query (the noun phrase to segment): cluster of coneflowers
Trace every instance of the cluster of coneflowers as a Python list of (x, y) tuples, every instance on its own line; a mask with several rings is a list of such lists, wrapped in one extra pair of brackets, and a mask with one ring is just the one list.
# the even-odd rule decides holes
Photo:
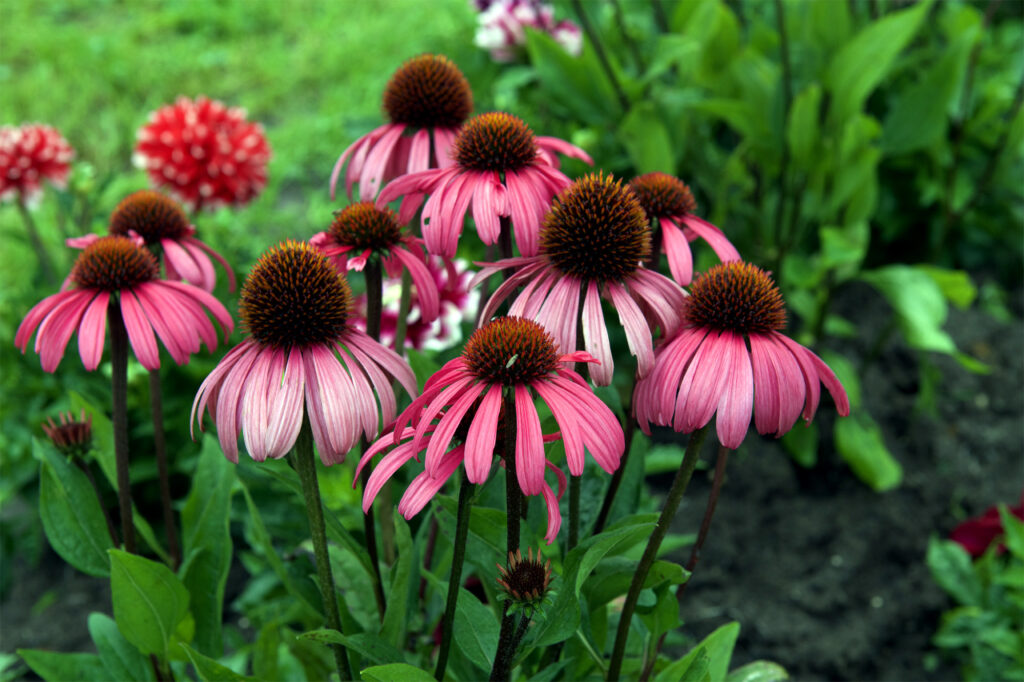
[[(673, 176), (655, 172), (624, 182), (601, 170), (573, 180), (560, 171), (560, 155), (593, 163), (584, 150), (557, 138), (535, 135), (526, 122), (510, 112), (473, 113), (471, 87), (456, 66), (443, 56), (425, 55), (408, 60), (392, 77), (382, 97), (387, 121), (342, 152), (329, 181), (332, 198), (341, 179), (350, 198), (358, 184), (358, 200), (335, 214), (326, 230), (275, 245), (256, 262), (241, 289), (239, 312), (247, 338), (230, 350), (199, 388), (190, 419), (202, 429), (208, 412), (226, 456), (237, 463), (239, 435), (253, 460), (291, 456), (306, 496), (328, 626), (341, 630), (326, 547), (313, 452), (326, 466), (340, 464), (358, 444), (368, 544), (374, 537), (372, 506), (377, 495), (411, 459), (419, 464), (397, 507), (407, 519), (418, 513), (461, 470), (451, 587), (460, 584), (473, 485), (485, 483), (498, 466), (505, 468), (509, 564), (498, 579), (512, 600), (541, 604), (550, 580), (549, 565), (519, 551), (523, 497), (542, 496), (547, 510), (547, 543), (561, 534), (560, 498), (570, 489), (568, 549), (579, 540), (579, 485), (587, 453), (612, 479), (594, 533), (602, 530), (635, 425), (648, 432), (652, 424), (691, 434), (687, 451), (625, 601), (608, 677), (618, 678), (630, 622), (641, 589), (690, 476), (713, 417), (723, 449), (738, 448), (753, 418), (757, 432), (778, 437), (816, 412), (823, 383), (843, 416), (849, 403), (835, 375), (814, 353), (783, 335), (787, 313), (770, 274), (743, 260), (720, 229), (698, 217), (690, 188)], [(269, 149), (260, 131), (235, 110), (202, 98), (159, 110), (140, 132), (136, 158), (159, 191), (143, 190), (126, 198), (110, 218), (110, 234), (75, 241), (82, 250), (61, 291), (33, 308), (19, 327), (15, 343), (24, 351), (34, 334), (44, 370), (54, 371), (76, 330), (83, 364), (90, 370), (99, 366), (109, 319), (113, 368), (114, 421), (125, 478), (122, 493), (122, 532), (130, 536), (124, 394), (128, 342), (141, 365), (154, 372), (161, 365), (157, 337), (178, 364), (233, 327), (227, 312), (213, 296), (213, 257), (230, 268), (201, 242), (176, 197), (193, 210), (247, 202), (263, 187)], [(419, 386), (403, 356), (410, 315), (428, 325), (438, 318), (444, 301), (437, 272), (450, 272), (462, 239), (478, 239), (499, 257), (480, 265), (469, 286), (476, 289), (500, 272), (505, 277), (471, 314), (476, 326), (462, 352)], [(506, 609), (493, 677), (506, 679), (533, 610)], [(610, 385), (617, 370), (633, 378), (632, 401), (623, 425), (591, 388)], [(391, 348), (381, 344), (383, 275), (403, 281)], [(435, 675), (444, 678), (458, 590), (450, 589)], [(701, 238), (722, 262), (695, 277), (690, 244)], [(346, 277), (360, 271), (365, 285), (365, 325), (355, 325), (356, 303)], [(609, 332), (617, 323), (635, 360), (614, 364)], [(344, 647), (333, 647), (341, 679), (353, 677)], [(557, 433), (543, 434), (537, 398), (555, 419)], [(569, 481), (559, 460), (544, 445), (561, 440)], [(413, 400), (400, 412), (398, 386)], [(463, 235), (468, 215), (476, 234)], [(384, 600), (378, 572), (378, 605)]]

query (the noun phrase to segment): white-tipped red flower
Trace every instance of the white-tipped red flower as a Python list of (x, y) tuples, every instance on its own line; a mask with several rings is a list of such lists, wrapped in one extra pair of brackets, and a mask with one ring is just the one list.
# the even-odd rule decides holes
[(343, 152), (334, 166), (330, 180), (330, 193), (333, 201), (342, 168), (348, 165), (345, 175), (346, 194), (351, 198), (353, 184), (359, 181), (359, 198), (364, 201), (374, 200), (382, 184), (402, 175), (452, 165), (449, 151), (459, 128), (472, 112), (473, 100), (469, 83), (455, 64), (443, 55), (424, 54), (406, 61), (393, 75), (386, 86), (383, 98), (383, 109), (390, 122), (359, 138)]
[(250, 336), (230, 351), (201, 385), (193, 404), (191, 423), (198, 417), (200, 428), (207, 408), (216, 425), (222, 450), (231, 461), (238, 462), (238, 436), (241, 431), (250, 456), (257, 461), (283, 457), (292, 449), (307, 415), (321, 460), (326, 466), (344, 461), (347, 451), (364, 435), (368, 440), (377, 437), (381, 415), (385, 424), (394, 420), (396, 405), (391, 376), (411, 394), (416, 394), (415, 378), (409, 366), (395, 353), (348, 324), (352, 294), (345, 279), (324, 254), (307, 242), (287, 241), (267, 251), (254, 266), (241, 291), (240, 314)]
[(582, 149), (556, 138), (536, 136), (520, 118), (507, 113), (493, 112), (476, 116), (465, 124), (454, 141), (452, 149), (454, 166), (403, 175), (384, 187), (376, 202), (380, 207), (403, 196), (398, 221), (405, 223), (411, 220), (428, 194), (421, 218), (422, 233), (428, 252), (451, 258), (455, 256), (465, 216), (471, 210), (477, 232), (484, 244), (493, 244), (499, 241), (502, 217), (510, 217), (517, 246), (522, 255), (531, 256), (537, 253), (539, 227), (552, 198), (571, 182), (558, 168), (557, 153), (593, 162)]
[(480, 11), (474, 42), (478, 47), (488, 50), (493, 60), (500, 62), (513, 62), (522, 55), (526, 39), (526, 28), (546, 32), (553, 38), (572, 56), (580, 56), (582, 49), (582, 33), (577, 25), (568, 20), (554, 21), (554, 9), (551, 5), (532, 0), (484, 0), (475, 4)]
[[(521, 288), (508, 313), (537, 320), (554, 335), (557, 344), (563, 348), (577, 348), (577, 333), (582, 332), (583, 347), (601, 363), (589, 369), (591, 379), (598, 385), (610, 385), (614, 365), (601, 300), (607, 298), (615, 309), (625, 331), (630, 352), (637, 358), (639, 376), (645, 376), (654, 364), (652, 331), (657, 328), (666, 336), (679, 327), (685, 292), (669, 279), (640, 265), (650, 254), (650, 231), (647, 219), (634, 194), (619, 181), (602, 173), (580, 178), (555, 198), (540, 234), (540, 254), (534, 257), (513, 258), (486, 265), (475, 277), (472, 286), (500, 270), (514, 267), (519, 269), (495, 290), (482, 313), (481, 324), (492, 316), (502, 301)], [(578, 330), (578, 321), (582, 316), (582, 330)]]
[(78, 331), (80, 356), (86, 369), (92, 371), (99, 365), (104, 345), (108, 307), (118, 304), (133, 352), (141, 364), (149, 370), (160, 368), (160, 358), (156, 338), (160, 339), (177, 364), (187, 364), (190, 355), (199, 350), (201, 341), (212, 351), (217, 345), (217, 333), (206, 312), (212, 315), (227, 336), (233, 327), (230, 315), (219, 301), (204, 290), (184, 283), (160, 280), (157, 260), (141, 243), (124, 236), (105, 236), (95, 240), (79, 255), (61, 292), (45, 299), (30, 310), (16, 332), (15, 345), (24, 352), (33, 334), (38, 329), (34, 350), (39, 353), (44, 371), (53, 372), (59, 365), (71, 336)]
[(752, 413), (758, 433), (779, 437), (790, 430), (800, 415), (810, 422), (819, 404), (821, 383), (830, 391), (840, 415), (849, 415), (849, 403), (845, 390), (825, 363), (811, 351), (780, 333), (785, 324), (785, 307), (777, 287), (766, 272), (746, 262), (728, 262), (714, 267), (694, 280), (685, 309), (685, 326), (659, 349), (653, 371), (636, 385), (634, 396), (635, 415), (644, 432), (649, 433), (650, 423), (671, 426), (674, 430), (688, 433), (704, 426), (717, 414), (716, 430), (722, 446), (737, 449), (747, 433)]
[(248, 122), (244, 109), (233, 107), (201, 96), (193, 100), (181, 96), (173, 105), (164, 106), (151, 114), (148, 123), (138, 130), (133, 159), (136, 165), (146, 170), (151, 184), (169, 193), (191, 210), (214, 209), (225, 205), (238, 206), (248, 203), (261, 193), (267, 182), (267, 165), (271, 157), (271, 150), (260, 124)]
[[(583, 474), (585, 448), (608, 474), (616, 470), (624, 448), (624, 436), (618, 421), (610, 409), (593, 394), (583, 379), (563, 363), (596, 361), (584, 351), (560, 355), (550, 335), (537, 322), (504, 316), (475, 331), (461, 356), (447, 363), (427, 381), (422, 394), (399, 417), (391, 434), (386, 434), (362, 457), (360, 468), (392, 444), (397, 446), (374, 468), (364, 493), (363, 508), (368, 509), (381, 486), (404, 464), (425, 450), (424, 471), (406, 491), (398, 510), (408, 518), (420, 511), (462, 463), (470, 483), (483, 483), (488, 478), (496, 452), (504, 461), (513, 461), (519, 487), (525, 495), (543, 495), (548, 507), (548, 543), (554, 540), (561, 523), (557, 497), (544, 478), (546, 468), (556, 472), (561, 489), (564, 485), (557, 467), (547, 460), (533, 393), (546, 403), (559, 427), (571, 475)], [(503, 434), (506, 419), (515, 419), (515, 450), (509, 453)]]
[(0, 201), (16, 200), (28, 205), (37, 204), (42, 194), (42, 182), (46, 181), (59, 188), (66, 187), (71, 162), (76, 154), (66, 139), (52, 126), (40, 124), (25, 124), (17, 127), (9, 126), (0, 127)]
[(693, 272), (693, 257), (688, 243), (702, 237), (712, 248), (722, 262), (739, 261), (741, 256), (719, 228), (694, 215), (696, 204), (689, 186), (669, 174), (654, 172), (634, 178), (629, 184), (655, 229), (655, 221), (660, 234), (661, 246), (667, 257), (671, 274), (677, 283), (686, 287), (691, 283)]

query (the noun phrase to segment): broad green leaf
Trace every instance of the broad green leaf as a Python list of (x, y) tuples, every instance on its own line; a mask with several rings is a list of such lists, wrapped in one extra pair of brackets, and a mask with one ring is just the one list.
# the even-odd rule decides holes
[(1024, 559), (1024, 522), (1016, 516), (1010, 512), (1006, 505), (1000, 505), (998, 509), (1004, 533), (1004, 541), (1011, 554), (1019, 558)]
[(582, 55), (578, 58), (571, 57), (560, 44), (544, 32), (526, 29), (526, 50), (546, 92), (554, 102), (571, 112), (577, 120), (594, 125), (606, 124), (610, 118), (610, 114), (619, 110), (616, 94), (595, 55), (589, 42), (585, 43)]
[(837, 281), (843, 281), (855, 275), (867, 251), (870, 237), (870, 230), (867, 222), (859, 222), (841, 227), (823, 226), (819, 230), (821, 264), (824, 268), (837, 271)]
[(909, 8), (895, 12), (869, 24), (862, 29), (835, 54), (825, 76), (825, 83), (832, 97), (830, 119), (837, 122), (844, 121), (861, 108), (872, 91), (887, 75), (895, 59), (910, 42), (930, 8), (932, 0), (926, 0)]
[(889, 451), (882, 436), (880, 427), (869, 414), (863, 411), (857, 411), (846, 417), (839, 418), (835, 423), (834, 434), (836, 448), (858, 478), (877, 492), (883, 492), (897, 487), (902, 479), (902, 467)]
[(457, 647), (470, 662), (485, 671), (489, 671), (493, 664), (494, 655), (497, 650), (500, 628), (500, 624), (491, 609), (481, 603), (476, 596), (461, 588), (456, 607), (454, 626), (454, 641)]
[[(655, 526), (653, 515), (637, 515), (635, 522), (616, 529), (610, 529), (595, 537), (593, 544), (587, 546), (579, 561), (579, 567), (575, 577), (575, 593), (579, 594), (583, 583), (600, 561), (609, 554), (615, 555), (629, 549), (636, 544), (649, 537)], [(567, 578), (566, 583), (570, 584)]]
[(817, 83), (811, 83), (794, 98), (790, 111), (787, 129), (787, 140), (795, 168), (809, 170), (820, 154), (820, 110), (822, 95), (821, 86)]
[(190, 492), (181, 514), (184, 555), (199, 552), (183, 572), (183, 582), (191, 596), (191, 609), (196, 622), (195, 648), (204, 654), (216, 658), (223, 654), (223, 639), (221, 630), (224, 593), (231, 560), (232, 546), (229, 528), (231, 495), (235, 479), (235, 465), (224, 457), (215, 438), (205, 437)]
[(116, 549), (108, 550), (111, 563), (111, 587), (115, 620), (123, 636), (144, 654), (155, 654), (167, 660), (170, 656), (169, 646), (179, 627), (189, 616), (189, 594), (187, 589), (165, 565)]
[[(633, 559), (620, 556), (606, 558), (601, 562), (584, 584), (583, 590), (587, 598), (588, 605), (592, 609), (626, 593), (636, 571), (637, 562)], [(642, 587), (653, 588), (663, 584), (680, 584), (686, 581), (688, 574), (682, 567), (669, 561), (660, 560), (654, 562)]]
[(816, 423), (812, 422), (806, 425), (798, 423), (781, 438), (781, 442), (784, 448), (794, 461), (802, 467), (807, 468), (813, 467), (817, 463), (819, 440), (819, 431)]
[(968, 606), (980, 606), (983, 602), (983, 587), (980, 579), (973, 567), (970, 556), (963, 547), (952, 541), (933, 538), (929, 542), (926, 558), (926, 562), (935, 580), (941, 587), (961, 604)]
[(669, 70), (675, 68), (677, 73), (682, 70), (690, 70), (699, 56), (700, 43), (692, 37), (673, 34), (661, 34), (656, 37), (656, 46), (652, 52), (653, 58), (640, 80), (641, 84), (646, 84), (659, 78)]
[(245, 676), (237, 673), (231, 669), (185, 644), (180, 644), (193, 666), (201, 682), (232, 682), (255, 681), (255, 678)]
[(678, 444), (668, 444), (660, 443), (651, 447), (648, 451), (642, 455), (645, 475), (661, 474), (675, 472), (680, 466), (685, 453), (685, 446)]
[[(709, 635), (678, 663), (681, 664), (699, 656), (703, 653), (708, 659), (707, 670), (708, 678), (713, 682), (720, 682), (726, 679), (733, 651), (739, 632), (740, 625), (734, 622), (719, 627)], [(680, 667), (679, 672), (685, 671), (687, 667)], [(672, 678), (666, 677), (662, 679), (666, 682)]]
[(88, 617), (88, 628), (101, 660), (111, 680), (121, 680), (146, 681), (154, 679), (152, 667), (147, 659), (131, 644), (123, 636), (119, 630), (115, 621), (105, 614), (93, 612)]
[(404, 661), (404, 656), (401, 651), (377, 635), (366, 633), (359, 633), (352, 635), (344, 635), (335, 630), (326, 628), (303, 633), (299, 637), (325, 645), (339, 644), (358, 653), (363, 658), (378, 664), (399, 663)]
[(781, 666), (775, 662), (763, 660), (757, 660), (735, 669), (730, 672), (726, 678), (726, 682), (776, 682), (790, 679), (787, 671)]
[(634, 106), (622, 121), (619, 127), (618, 135), (628, 153), (637, 174), (643, 174), (658, 171), (671, 174), (675, 172), (676, 161), (672, 142), (664, 122), (658, 110), (652, 102), (643, 102)]
[(961, 309), (967, 309), (977, 297), (978, 291), (969, 274), (961, 270), (952, 270), (928, 264), (920, 264), (914, 267), (933, 279), (946, 299)]
[(709, 670), (710, 660), (703, 645), (699, 645), (681, 659), (670, 664), (654, 677), (654, 682), (713, 682)]
[(67, 682), (73, 680), (100, 680), (107, 679), (110, 674), (106, 669), (98, 655), (83, 653), (64, 653), (40, 650), (18, 649), (17, 653), (39, 677), (48, 682)]
[[(473, 506), (470, 513), (469, 533), (472, 539), (479, 541), (499, 557), (504, 557), (507, 540), (506, 533), (506, 515), (504, 511), (495, 509)], [(457, 513), (457, 501), (450, 496), (439, 495), (436, 499), (443, 513), (451, 518), (453, 524)]]
[(96, 494), (84, 473), (75, 467), (50, 444), (33, 438), (33, 454), (40, 462), (39, 512), (45, 533), (55, 551), (72, 566), (89, 575), (104, 577), (110, 574), (109, 559), (105, 552), (113, 546)]
[(941, 352), (951, 354), (957, 350), (951, 337), (941, 329), (948, 315), (948, 305), (940, 287), (930, 275), (912, 266), (897, 264), (862, 273), (861, 278), (873, 286), (887, 299), (894, 309), (901, 330), (908, 344), (915, 349)]
[(403, 663), (394, 663), (386, 665), (375, 666), (362, 670), (360, 674), (361, 678), (364, 682), (434, 682), (434, 677), (430, 673), (411, 665)]
[[(661, 635), (679, 627), (681, 623), (679, 603), (675, 592), (669, 589), (669, 584), (663, 584), (652, 590), (648, 588), (643, 591), (635, 613), (646, 627), (652, 638), (659, 639)], [(652, 606), (642, 605), (644, 593), (653, 594), (655, 601)], [(682, 582), (683, 567), (676, 566), (676, 577), (672, 582)]]
[[(608, 515), (608, 522), (613, 523), (633, 513), (645, 489), (644, 480), (647, 457), (650, 453), (650, 440), (637, 430), (634, 434), (630, 449), (630, 455), (626, 463), (619, 489), (614, 499)], [(676, 469), (681, 457), (676, 460)]]
[(385, 616), (381, 625), (381, 637), (395, 646), (401, 646), (405, 638), (405, 627), (410, 591), (413, 585), (411, 568), (416, 554), (408, 524), (396, 508), (393, 512), (393, 521), (396, 532), (397, 560), (391, 572), (391, 580)]
[(254, 678), (266, 680), (274, 680), (287, 679), (282, 669), (280, 650), (282, 642), (279, 623), (271, 622), (264, 625), (260, 630), (252, 651), (252, 668)]

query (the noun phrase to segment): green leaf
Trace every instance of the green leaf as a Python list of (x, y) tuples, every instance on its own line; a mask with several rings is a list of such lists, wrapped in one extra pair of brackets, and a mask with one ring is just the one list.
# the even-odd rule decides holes
[(170, 656), (169, 646), (179, 627), (189, 618), (189, 594), (187, 589), (165, 565), (120, 550), (112, 549), (108, 551), (111, 563), (111, 587), (115, 620), (123, 636), (144, 654), (155, 654), (167, 660)]
[(235, 465), (224, 457), (215, 438), (205, 437), (190, 492), (181, 514), (184, 555), (199, 551), (183, 573), (183, 582), (191, 596), (192, 612), (196, 622), (195, 648), (204, 654), (216, 658), (223, 654), (223, 639), (221, 630), (224, 593), (231, 560), (232, 546), (229, 528), (231, 492), (235, 481)]
[[(499, 557), (504, 556), (506, 544), (506, 515), (504, 511), (483, 507), (473, 506), (470, 513), (469, 532), (470, 536), (484, 545)], [(454, 523), (457, 512), (457, 501), (450, 496), (440, 495), (436, 499), (444, 514), (449, 515)]]
[(335, 630), (326, 628), (303, 633), (299, 637), (325, 645), (339, 644), (358, 653), (362, 657), (378, 664), (399, 663), (404, 661), (404, 654), (394, 646), (377, 635), (366, 633), (360, 633), (346, 636)]
[(441, 366), (433, 356), (409, 347), (407, 350), (408, 362), (413, 371), (419, 386), (423, 386), (428, 378), (439, 370)]
[(978, 291), (967, 272), (960, 270), (952, 270), (928, 264), (920, 264), (915, 266), (919, 271), (926, 273), (935, 282), (946, 299), (961, 309), (967, 309), (977, 297)]
[(98, 655), (83, 653), (64, 653), (40, 650), (18, 649), (17, 653), (39, 677), (48, 682), (67, 682), (71, 680), (101, 680), (106, 679), (110, 676)]
[(598, 125), (607, 124), (613, 112), (618, 112), (617, 97), (590, 44), (586, 43), (582, 54), (578, 59), (569, 55), (562, 46), (549, 35), (541, 31), (526, 29), (526, 48), (531, 63), (536, 70), (546, 94), (555, 102), (573, 114), (574, 118), (587, 124)]
[(780, 439), (784, 448), (794, 461), (801, 467), (808, 468), (815, 466), (818, 458), (818, 449), (820, 437), (816, 422), (804, 425), (799, 425), (791, 429)]
[(973, 567), (970, 556), (963, 547), (952, 541), (933, 538), (929, 542), (926, 557), (926, 562), (936, 582), (948, 593), (961, 604), (968, 606), (980, 606), (983, 602), (983, 587), (980, 579)]
[(408, 524), (396, 508), (393, 513), (397, 551), (397, 561), (391, 572), (391, 580), (385, 616), (381, 625), (381, 636), (387, 641), (396, 646), (402, 646), (405, 638), (405, 627), (410, 590), (413, 584), (411, 568), (416, 554)]
[(461, 587), (457, 603), (454, 624), (454, 643), (470, 662), (487, 672), (491, 669), (498, 644), (500, 629), (500, 624), (491, 609), (481, 603), (476, 596)]
[(1005, 535), (1004, 542), (1011, 553), (1016, 557), (1024, 559), (1024, 522), (1012, 513), (1009, 510), (1005, 504), (999, 506), (999, 514), (1001, 519), (1003, 531)]
[(879, 426), (869, 414), (863, 411), (859, 411), (835, 421), (834, 437), (836, 448), (858, 478), (877, 492), (890, 490), (898, 486), (902, 479), (902, 467), (890, 452), (886, 446)]
[(672, 141), (659, 111), (652, 102), (648, 101), (636, 104), (622, 121), (619, 127), (618, 135), (628, 153), (637, 174), (642, 174), (659, 171), (671, 174), (675, 172), (676, 161)]
[(795, 167), (802, 169), (810, 169), (820, 156), (820, 111), (822, 92), (820, 84), (812, 82), (794, 98), (790, 112), (787, 128), (787, 140)]
[[(583, 590), (586, 595), (588, 604), (591, 609), (609, 602), (615, 598), (626, 593), (636, 571), (637, 562), (630, 558), (618, 556), (605, 558), (584, 584)], [(653, 563), (642, 588), (654, 588), (666, 583), (671, 584), (680, 584), (686, 581), (689, 574), (679, 565), (668, 561), (658, 560)]]
[(912, 348), (951, 354), (957, 350), (952, 339), (942, 328), (948, 314), (946, 299), (940, 287), (930, 275), (915, 267), (897, 264), (862, 273), (861, 278), (876, 288), (893, 306), (901, 330), (907, 342)]
[(874, 89), (887, 75), (895, 59), (914, 36), (932, 4), (932, 0), (926, 0), (910, 8), (892, 13), (877, 21), (870, 23), (861, 30), (835, 54), (825, 76), (825, 83), (832, 97), (830, 119), (836, 122), (842, 122), (861, 109), (867, 98)]
[[(675, 665), (679, 665), (678, 671), (683, 673), (689, 666), (689, 662), (705, 654), (708, 660), (707, 669), (707, 678), (695, 676), (691, 679), (708, 679), (714, 682), (719, 682), (726, 679), (733, 651), (739, 632), (740, 625), (734, 622), (719, 627), (709, 635), (689, 653)], [(659, 682), (667, 682), (675, 678), (664, 676), (669, 667), (655, 679)]]
[(684, 657), (667, 666), (654, 677), (654, 682), (712, 682), (709, 670), (710, 660), (703, 645), (696, 647)]
[(867, 251), (870, 237), (870, 230), (867, 222), (862, 221), (841, 227), (823, 226), (819, 230), (821, 267), (832, 270), (837, 270), (837, 281), (841, 282), (855, 275)]
[(239, 674), (215, 660), (184, 644), (180, 644), (192, 663), (201, 682), (230, 682), (255, 681), (255, 678), (245, 676)]
[(131, 644), (122, 635), (113, 619), (102, 613), (90, 613), (88, 620), (88, 628), (101, 660), (107, 672), (109, 679), (145, 681), (154, 679), (152, 668), (146, 658)]
[[(654, 514), (650, 515), (637, 515), (629, 525), (608, 530), (594, 538), (594, 542), (590, 545), (582, 544), (576, 549), (584, 549), (575, 578), (575, 594), (579, 594), (583, 583), (600, 561), (608, 554), (616, 555), (627, 550), (649, 536), (654, 527)], [(567, 578), (566, 584), (571, 584)]]
[(94, 491), (85, 474), (74, 466), (49, 443), (33, 438), (33, 454), (40, 462), (39, 512), (45, 533), (53, 549), (73, 567), (89, 575), (104, 577), (110, 574), (109, 560), (105, 552), (113, 546), (103, 513)]
[(364, 682), (434, 682), (434, 677), (429, 673), (417, 667), (404, 663), (394, 663), (386, 665), (375, 666), (362, 670), (360, 674), (361, 678)]
[(790, 679), (787, 670), (773, 661), (757, 660), (735, 669), (728, 674), (725, 682), (776, 682)]
[[(642, 455), (645, 476), (675, 472), (679, 467), (685, 453), (685, 447), (679, 444), (658, 444), (653, 446)], [(632, 447), (630, 459), (632, 461)]]

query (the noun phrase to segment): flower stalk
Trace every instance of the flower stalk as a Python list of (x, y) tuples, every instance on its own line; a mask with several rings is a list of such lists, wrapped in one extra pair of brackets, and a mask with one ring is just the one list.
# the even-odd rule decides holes
[[(514, 399), (511, 392), (507, 390), (504, 398), (505, 430), (501, 436), (503, 440), (502, 451), (505, 463), (506, 477), (507, 552), (510, 556), (520, 549), (521, 494), (517, 478), (515, 458), (517, 431)], [(499, 636), (499, 641), (490, 677), (492, 681), (509, 680), (512, 661), (515, 651), (515, 641), (516, 619), (514, 613), (509, 613), (509, 604), (505, 605)]]
[(111, 299), (108, 311), (111, 341), (112, 387), (112, 421), (115, 453), (120, 516), (125, 550), (130, 553), (136, 553), (135, 531), (132, 515), (132, 505), (130, 493), (129, 454), (127, 416), (127, 378), (128, 338), (119, 303)]
[(620, 618), (612, 655), (606, 680), (612, 681), (618, 680), (620, 676), (626, 644), (633, 614), (641, 591), (648, 574), (655, 560), (659, 549), (687, 487), (697, 463), (700, 451), (709, 427), (705, 425), (692, 433), (679, 469), (666, 499), (664, 507), (648, 542), (643, 555), (631, 582)]
[(53, 286), (59, 282), (49, 254), (43, 242), (29, 210), (24, 201), (19, 199), (15, 202), (22, 217), (31, 244), (36, 256), (46, 284)]
[[(305, 416), (293, 450), (291, 460), (300, 480), (313, 543), (318, 578), (328, 627), (337, 631), (343, 633), (335, 590), (335, 586), (328, 551), (322, 503), (319, 489), (315, 464), (312, 433), (308, 417)], [(330, 645), (333, 652), (340, 679), (344, 681), (352, 680), (353, 676), (345, 647), (339, 644)]]
[(454, 620), (466, 550), (473, 485), (463, 472), (458, 501), (457, 522), (454, 543), (454, 551), (446, 601), (446, 606), (442, 622), (442, 638), (439, 655), (435, 671), (435, 678), (440, 682), (444, 679), (453, 636)]
[(154, 450), (157, 466), (161, 497), (161, 502), (168, 543), (168, 547), (172, 570), (177, 570), (181, 562), (181, 552), (171, 500), (166, 444), (162, 405), (162, 389), (159, 369), (149, 370), (149, 381), (151, 412), (154, 431)]

